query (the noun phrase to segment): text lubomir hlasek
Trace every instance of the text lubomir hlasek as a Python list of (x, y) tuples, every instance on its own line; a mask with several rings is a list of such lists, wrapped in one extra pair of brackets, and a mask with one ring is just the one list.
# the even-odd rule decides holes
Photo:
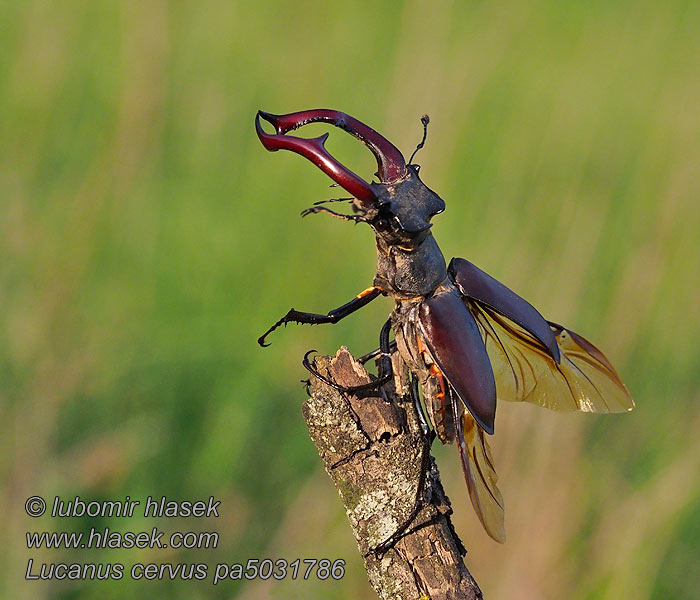
[[(84, 516), (95, 517), (132, 517), (137, 509), (142, 503), (138, 500), (133, 500), (127, 495), (124, 500), (114, 501), (116, 500), (84, 501), (78, 496), (71, 500), (63, 500), (57, 495), (54, 500), (51, 513), (51, 517), (80, 517)], [(221, 502), (210, 495), (209, 500), (189, 501), (178, 501), (168, 500), (166, 496), (155, 498), (149, 495), (143, 506), (143, 517), (219, 517), (218, 509)]]

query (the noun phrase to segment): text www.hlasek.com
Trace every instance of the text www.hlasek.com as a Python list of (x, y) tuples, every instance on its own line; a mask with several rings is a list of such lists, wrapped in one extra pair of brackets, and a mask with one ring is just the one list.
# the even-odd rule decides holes
[(174, 532), (164, 541), (164, 532), (160, 531), (155, 527), (149, 532), (122, 532), (112, 531), (108, 528), (98, 529), (92, 528), (87, 536), (81, 532), (26, 532), (27, 548), (107, 548), (111, 549), (152, 548), (217, 548), (219, 536), (217, 532)]

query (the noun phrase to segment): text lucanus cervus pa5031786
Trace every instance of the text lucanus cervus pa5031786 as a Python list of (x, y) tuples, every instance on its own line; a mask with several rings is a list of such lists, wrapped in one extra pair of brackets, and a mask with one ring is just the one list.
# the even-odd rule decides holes
[[(317, 204), (301, 214), (324, 212), (349, 221), (366, 223), (376, 232), (377, 270), (373, 285), (342, 306), (324, 315), (290, 310), (258, 340), (262, 346), (268, 333), (285, 323), (333, 324), (381, 295), (390, 296), (397, 303), (380, 336), (380, 375), (374, 386), (391, 377), (390, 353), (397, 352), (418, 380), (435, 434), (444, 443), (457, 441), (470, 497), (476, 512), (489, 535), (498, 541), (505, 540), (503, 502), (485, 433), (493, 435), (497, 400), (526, 401), (559, 411), (620, 412), (633, 409), (633, 401), (612, 365), (600, 350), (575, 332), (549, 321), (524, 299), (465, 259), (453, 258), (448, 266), (430, 230), (432, 217), (444, 211), (446, 203), (419, 179), (419, 165), (408, 163), (393, 144), (364, 123), (339, 111), (319, 109), (280, 115), (257, 112), (256, 131), (266, 150), (287, 149), (308, 158), (349, 193), (354, 214), (344, 215)], [(323, 146), (328, 134), (311, 139), (292, 136), (287, 133), (311, 122), (325, 122), (345, 130), (365, 144), (376, 157), (379, 182), (369, 183), (333, 158)], [(264, 132), (261, 118), (273, 125), (275, 133)], [(392, 329), (395, 341), (388, 341)], [(423, 116), (424, 129), (429, 120)], [(313, 371), (305, 357), (305, 365)]]

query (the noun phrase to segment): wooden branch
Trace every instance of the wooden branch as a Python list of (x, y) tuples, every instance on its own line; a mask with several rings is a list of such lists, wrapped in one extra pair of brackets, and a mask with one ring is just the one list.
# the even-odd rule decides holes
[[(466, 552), (450, 521), (451, 507), (443, 489), (433, 458), (428, 455), (425, 459), (428, 469), (422, 494), (421, 509), (405, 530), (405, 534), (383, 555), (377, 556), (373, 550), (396, 532), (412, 513), (416, 501), (427, 448), (414, 405), (410, 398), (408, 373), (405, 366), (395, 361), (395, 381), (369, 396), (359, 397), (336, 390), (311, 376), (311, 397), (303, 406), (303, 412), (312, 438), (327, 471), (339, 492), (365, 564), (370, 582), (382, 600), (473, 600), (482, 598), (482, 593), (465, 566), (462, 557)], [(343, 346), (333, 359), (318, 356), (313, 363), (319, 372), (342, 386), (356, 386), (370, 381), (370, 375)]]

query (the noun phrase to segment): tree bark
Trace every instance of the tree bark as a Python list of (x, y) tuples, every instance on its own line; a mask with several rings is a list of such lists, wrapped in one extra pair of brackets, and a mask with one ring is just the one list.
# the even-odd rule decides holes
[[(371, 584), (382, 600), (473, 600), (482, 598), (482, 593), (462, 561), (466, 551), (454, 530), (449, 517), (452, 509), (443, 489), (438, 472), (421, 429), (418, 415), (410, 396), (409, 375), (404, 365), (396, 358), (394, 365), (395, 379), (378, 390), (358, 396), (338, 391), (312, 376), (310, 383), (311, 396), (302, 408), (310, 433), (325, 467), (341, 496)], [(333, 359), (321, 355), (314, 360), (314, 367), (329, 379), (345, 387), (361, 385), (372, 380), (363, 367), (343, 346)], [(378, 555), (374, 550), (398, 531), (411, 515), (418, 499), (420, 510), (394, 544), (383, 554)], [(422, 498), (417, 497), (424, 476)]]

